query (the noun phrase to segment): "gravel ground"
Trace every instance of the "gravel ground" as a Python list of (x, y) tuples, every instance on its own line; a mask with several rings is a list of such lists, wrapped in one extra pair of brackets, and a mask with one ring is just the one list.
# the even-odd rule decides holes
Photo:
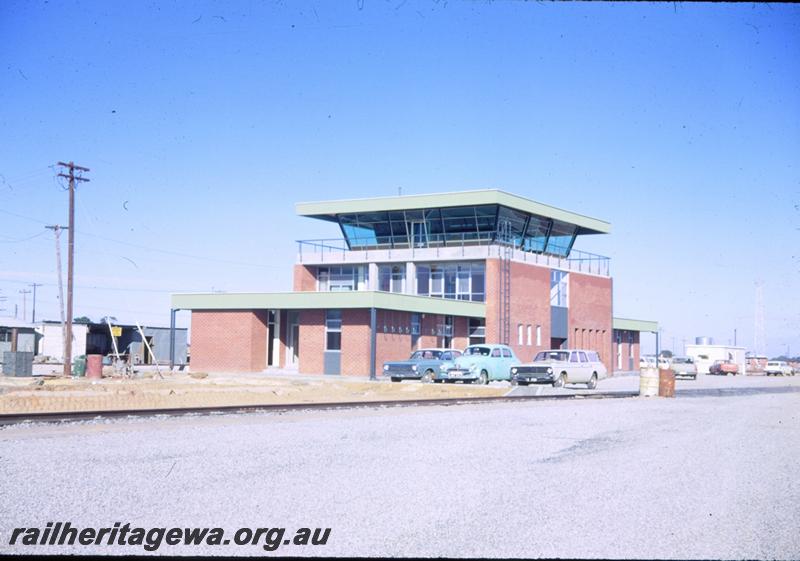
[[(281, 555), (623, 558), (799, 559), (800, 479), (796, 478), (800, 437), (800, 393), (798, 379), (708, 378), (697, 389), (731, 388), (742, 392), (671, 399), (648, 398), (531, 402), (525, 403), (139, 420), (59, 425), (19, 426), (0, 430), (0, 553), (144, 554), (140, 547), (110, 546), (8, 546), (11, 529), (68, 520), (75, 526), (110, 527), (117, 521), (143, 527), (224, 527), (230, 537), (238, 527), (313, 527), (331, 527), (327, 546), (284, 546), (273, 553)], [(261, 546), (161, 546), (157, 553), (185, 555), (264, 555)]]

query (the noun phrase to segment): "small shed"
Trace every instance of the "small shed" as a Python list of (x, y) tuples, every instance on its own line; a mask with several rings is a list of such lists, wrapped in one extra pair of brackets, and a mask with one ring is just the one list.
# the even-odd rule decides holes
[(3, 360), (3, 355), (5, 351), (20, 352), (37, 352), (38, 343), (41, 336), (37, 333), (35, 325), (13, 318), (0, 318), (0, 364)]

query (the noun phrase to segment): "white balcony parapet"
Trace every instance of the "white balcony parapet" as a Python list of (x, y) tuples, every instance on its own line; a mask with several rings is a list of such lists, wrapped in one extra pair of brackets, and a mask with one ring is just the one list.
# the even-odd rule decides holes
[[(298, 240), (298, 252), (297, 263), (307, 265), (342, 264), (359, 264), (374, 263), (479, 260), (490, 258), (501, 258), (508, 247), (500, 244), (467, 244), (447, 246), (425, 247), (348, 249), (344, 239), (331, 239), (329, 240)], [(573, 249), (568, 257), (563, 257), (511, 248), (511, 261), (606, 277), (610, 277), (610, 258)]]

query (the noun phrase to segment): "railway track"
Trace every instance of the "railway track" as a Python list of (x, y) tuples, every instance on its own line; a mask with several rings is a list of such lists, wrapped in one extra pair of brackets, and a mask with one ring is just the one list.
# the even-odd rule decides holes
[(573, 394), (494, 396), (465, 398), (442, 398), (411, 400), (359, 401), (351, 402), (276, 404), (221, 406), (209, 407), (145, 409), (38, 413), (12, 414), (0, 414), (0, 426), (4, 426), (27, 423), (55, 423), (166, 416), (172, 417), (273, 412), (306, 411), (318, 411), (352, 409), (424, 406), (448, 406), (493, 403), (509, 403), (527, 401), (624, 398), (637, 396), (639, 392), (591, 392), (593, 393)]

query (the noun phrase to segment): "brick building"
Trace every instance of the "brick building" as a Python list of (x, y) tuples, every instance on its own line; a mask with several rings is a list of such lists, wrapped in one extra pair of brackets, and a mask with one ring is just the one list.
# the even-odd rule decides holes
[(413, 349), (428, 346), (463, 348), (472, 343), (508, 343), (522, 360), (530, 360), (538, 350), (572, 347), (596, 350), (610, 371), (638, 368), (639, 330), (648, 330), (652, 323), (612, 319), (612, 283), (608, 258), (576, 250), (574, 246), (581, 236), (610, 233), (609, 223), (496, 190), (475, 191), (296, 204), (299, 215), (334, 223), (343, 239), (300, 241), (292, 293), (173, 294), (173, 324), (176, 310), (191, 310), (192, 370), (259, 372), (270, 368), (295, 369), (299, 372), (373, 376), (384, 361), (406, 358)]

